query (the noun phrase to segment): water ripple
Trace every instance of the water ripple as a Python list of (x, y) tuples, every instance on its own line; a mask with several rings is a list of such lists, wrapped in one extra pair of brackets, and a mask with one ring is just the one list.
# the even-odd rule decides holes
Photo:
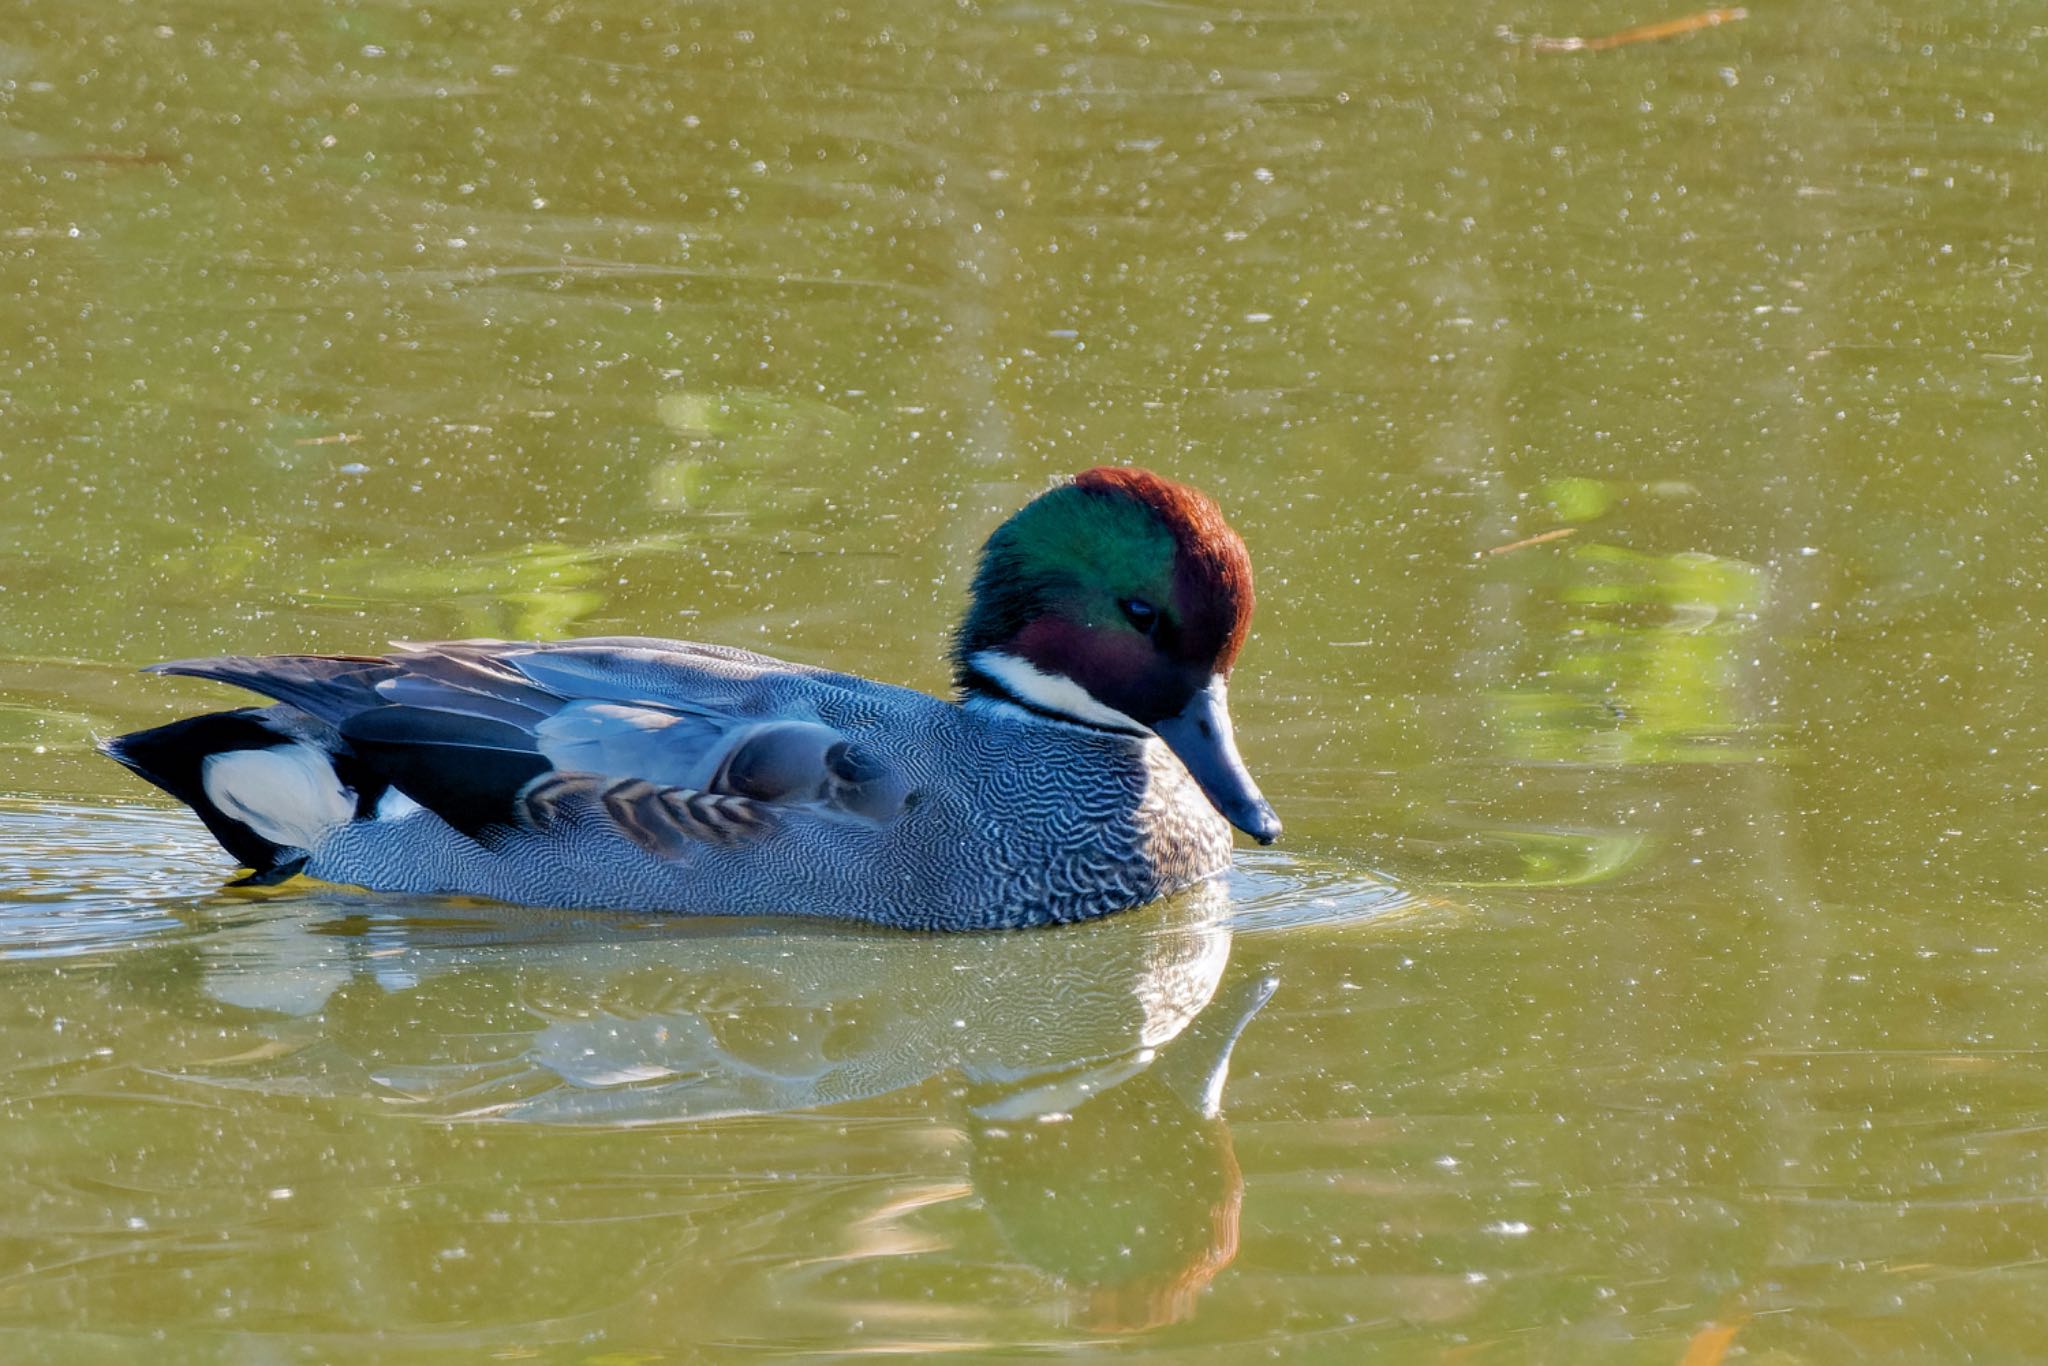
[(1228, 881), (1231, 898), (1230, 924), (1241, 935), (1353, 924), (1439, 904), (1435, 900), (1398, 885), (1370, 869), (1338, 859), (1275, 851), (1241, 851)]
[(72, 956), (146, 939), (180, 927), (170, 910), (213, 886), (197, 869), (221, 866), (222, 859), (202, 829), (182, 814), (147, 808), (90, 808), (63, 804), (0, 800), (0, 845), (10, 852), (0, 863), (0, 959)]
[[(172, 910), (213, 898), (227, 869), (224, 858), (199, 826), (182, 813), (150, 808), (106, 808), (0, 799), (0, 842), (12, 855), (0, 867), (0, 959), (70, 956), (141, 941), (181, 927)], [(1242, 934), (1353, 924), (1428, 904), (1428, 900), (1365, 868), (1335, 859), (1275, 851), (1244, 851), (1228, 880), (1231, 927)], [(290, 899), (315, 898), (339, 911), (386, 915), (430, 908), (428, 918), (448, 930), (451, 916), (471, 922), (479, 945), (503, 938), (612, 937), (626, 928), (610, 916), (582, 917), (434, 899), (374, 897), (333, 888), (289, 892)], [(645, 931), (645, 922), (634, 916), (631, 928)]]

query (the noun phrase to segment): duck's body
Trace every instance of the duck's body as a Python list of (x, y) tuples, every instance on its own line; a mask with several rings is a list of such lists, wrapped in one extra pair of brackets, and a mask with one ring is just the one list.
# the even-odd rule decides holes
[[(479, 895), (528, 904), (727, 914), (803, 913), (914, 928), (980, 929), (1082, 919), (1137, 905), (1222, 872), (1230, 861), (1230, 816), (1264, 840), (1279, 829), (1236, 757), (1220, 685), (1249, 614), (1248, 564), (1241, 602), (1187, 601), (1184, 532), (1156, 502), (1199, 495), (1135, 471), (1094, 471), (1040, 499), (992, 538), (958, 653), (963, 695), (956, 701), (717, 646), (634, 637), (531, 644), (480, 641), (406, 647), (387, 657), (236, 657), (158, 665), (156, 671), (233, 682), (280, 705), (198, 717), (108, 742), (109, 754), (192, 806), (258, 882), (305, 874), (380, 890)], [(1029, 514), (1053, 499), (1057, 532), (1076, 517), (1104, 551), (1132, 550), (1132, 565), (1111, 572), (1115, 622), (1028, 574), (1048, 528), (1030, 529)], [(1167, 527), (1163, 546), (1124, 543), (1156, 522)], [(1005, 537), (1023, 521), (1026, 546), (1005, 562)]]

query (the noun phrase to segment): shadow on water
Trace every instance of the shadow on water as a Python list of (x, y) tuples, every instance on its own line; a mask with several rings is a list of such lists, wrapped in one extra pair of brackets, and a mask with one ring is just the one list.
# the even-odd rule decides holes
[[(1232, 965), (1235, 936), (1350, 925), (1418, 905), (1414, 897), (1335, 865), (1258, 853), (1226, 882), (1096, 923), (1014, 935), (916, 935), (803, 921), (767, 922), (539, 911), (457, 900), (423, 902), (323, 887), (195, 895), (220, 860), (189, 821), (160, 812), (22, 806), (0, 812), (6, 835), (20, 851), (0, 892), (0, 972), (27, 989), (54, 955), (93, 975), (126, 1027), (122, 1099), (237, 1116), (236, 1124), (308, 1104), (389, 1124), (408, 1116), (457, 1133), (695, 1131), (700, 1124), (935, 1106), (961, 1155), (944, 1200), (971, 1200), (1002, 1247), (1062, 1288), (1059, 1319), (1082, 1332), (1129, 1332), (1187, 1319), (1199, 1293), (1235, 1257), (1244, 1184), (1222, 1102), (1231, 1050), (1282, 983), (1269, 966)], [(77, 1101), (108, 1099), (103, 1080), (78, 1084)], [(39, 1073), (18, 1047), (15, 1081)]]

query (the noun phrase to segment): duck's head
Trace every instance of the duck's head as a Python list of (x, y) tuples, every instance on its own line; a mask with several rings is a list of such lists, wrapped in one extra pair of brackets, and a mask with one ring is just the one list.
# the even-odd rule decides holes
[(1254, 600), (1250, 560), (1242, 541), (1207, 495), (1144, 470), (1106, 467), (1087, 471), (1033, 500), (1001, 526), (984, 547), (955, 649), (958, 682), (964, 692), (997, 697), (1063, 720), (1134, 735), (1155, 734), (1174, 751), (1211, 801), (1231, 823), (1264, 844), (1276, 838), (1282, 827), (1238, 755), (1226, 703), (1226, 681), (1248, 631)]

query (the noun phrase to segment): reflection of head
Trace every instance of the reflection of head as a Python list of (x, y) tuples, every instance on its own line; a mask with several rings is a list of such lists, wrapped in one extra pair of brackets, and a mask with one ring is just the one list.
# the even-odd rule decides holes
[(1069, 1119), (979, 1127), (973, 1145), (974, 1183), (1009, 1244), (1033, 1265), (1067, 1283), (1078, 1294), (1081, 1325), (1097, 1331), (1137, 1331), (1187, 1319), (1200, 1292), (1236, 1255), (1243, 1182), (1227, 1126), (1220, 1117), (1203, 1117), (1152, 1075), (1141, 1075), (1077, 1107)]

